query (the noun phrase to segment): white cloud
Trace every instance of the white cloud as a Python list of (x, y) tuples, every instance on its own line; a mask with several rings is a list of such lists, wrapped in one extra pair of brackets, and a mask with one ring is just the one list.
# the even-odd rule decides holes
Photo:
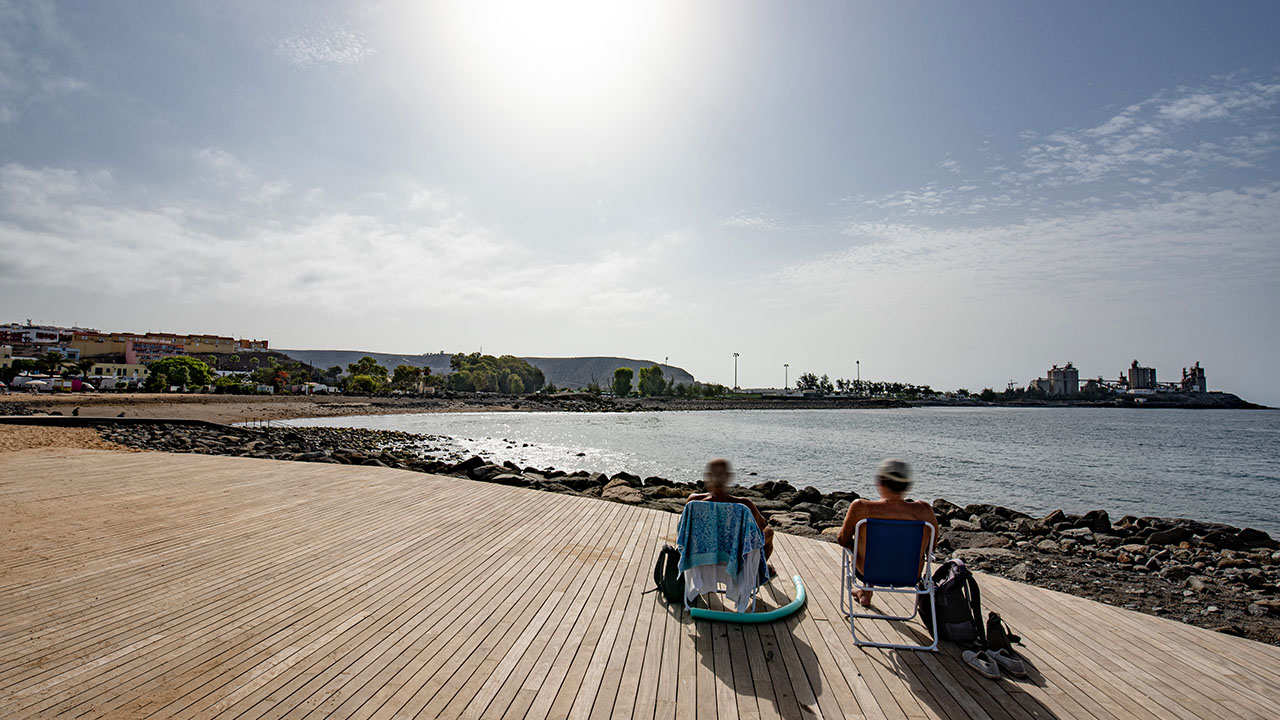
[(922, 294), (958, 303), (973, 296), (1018, 297), (1025, 301), (1069, 298), (1093, 309), (1110, 302), (1141, 302), (1144, 286), (1166, 294), (1213, 292), (1237, 283), (1266, 283), (1280, 272), (1280, 257), (1275, 250), (1275, 228), (1280, 226), (1280, 188), (1272, 186), (1213, 192), (1184, 192), (1163, 203), (1053, 215), (1021, 222), (941, 229), (910, 223), (876, 222), (850, 223), (843, 232), (859, 242), (832, 255), (788, 267), (773, 278), (799, 303), (811, 302), (810, 295), (870, 301), (879, 289), (901, 295), (904, 302)]
[(777, 214), (757, 211), (749, 211), (734, 214), (723, 218), (719, 221), (720, 225), (726, 227), (768, 231), (780, 230), (786, 228)]
[(376, 50), (362, 32), (343, 26), (320, 30), (303, 31), (281, 39), (276, 44), (276, 49), (280, 56), (292, 64), (308, 68), (327, 65), (355, 65), (363, 62), (376, 55)]
[[(213, 205), (181, 197), (166, 197), (148, 204), (131, 200), (131, 192), (113, 181), (110, 174), (8, 164), (0, 170), (0, 254), (8, 260), (0, 269), (0, 284), (20, 283), (55, 289), (89, 289), (119, 297), (159, 294), (168, 301), (265, 305), (290, 308), (445, 309), (556, 313), (623, 318), (670, 307), (668, 295), (647, 282), (681, 238), (662, 235), (627, 252), (613, 251), (567, 263), (544, 262), (536, 252), (469, 218), (456, 202), (446, 205), (450, 212), (422, 222), (410, 216), (395, 218), (329, 203), (308, 203), (316, 188), (294, 197), (287, 184), (269, 185), (286, 209), (277, 212), (248, 202), (240, 206)], [(228, 153), (207, 148), (194, 154), (204, 163), (256, 186), (259, 181)], [(389, 190), (401, 208), (425, 201), (421, 190)], [(448, 193), (431, 193), (437, 203)]]
[(66, 96), (81, 92), (88, 88), (87, 82), (64, 71), (46, 56), (24, 48), (50, 42), (65, 43), (66, 39), (57, 21), (53, 6), (36, 3), (18, 3), (0, 2), (0, 125), (15, 123), (21, 116), (20, 109), (32, 104), (43, 104), (55, 102)]

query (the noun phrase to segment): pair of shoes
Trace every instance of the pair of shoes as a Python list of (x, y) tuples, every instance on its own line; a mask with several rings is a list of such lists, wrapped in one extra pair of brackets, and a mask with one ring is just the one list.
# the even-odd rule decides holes
[(1026, 671), (1024, 662), (1001, 648), (1000, 650), (967, 650), (962, 653), (963, 660), (980, 674), (990, 679), (1000, 679), (1003, 671), (1017, 677), (1026, 677)]
[(1019, 678), (1025, 678), (1027, 675), (1025, 663), (1011, 651), (1004, 648), (986, 651), (987, 656), (996, 662), (1001, 670)]

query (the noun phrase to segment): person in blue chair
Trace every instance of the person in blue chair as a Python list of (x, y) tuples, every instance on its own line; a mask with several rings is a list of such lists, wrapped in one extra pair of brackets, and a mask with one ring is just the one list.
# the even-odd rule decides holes
[(766, 519), (753, 502), (748, 498), (731, 495), (728, 490), (732, 483), (733, 473), (727, 460), (718, 458), (710, 461), (707, 465), (704, 474), (704, 483), (708, 492), (690, 495), (686, 502), (699, 501), (724, 502), (743, 504), (750, 510), (765, 539), (764, 553), (766, 560), (772, 555), (774, 532), (772, 528), (768, 527)]
[[(854, 530), (858, 522), (864, 519), (879, 519), (921, 521), (931, 524), (934, 529), (934, 537), (938, 538), (938, 523), (932, 506), (928, 503), (907, 499), (906, 494), (912, 484), (912, 471), (910, 465), (904, 461), (892, 458), (883, 460), (877, 470), (875, 478), (876, 487), (880, 496), (880, 500), (860, 499), (853, 502), (848, 509), (842, 527), (837, 536), (837, 542), (844, 547), (852, 547)], [(862, 572), (865, 554), (865, 529), (858, 543), (857, 571)], [(872, 590), (856, 590), (856, 598), (863, 607), (870, 607), (872, 602)], [(924, 566), (924, 553), (928, 548), (923, 547), (927, 540), (922, 538), (921, 570)]]

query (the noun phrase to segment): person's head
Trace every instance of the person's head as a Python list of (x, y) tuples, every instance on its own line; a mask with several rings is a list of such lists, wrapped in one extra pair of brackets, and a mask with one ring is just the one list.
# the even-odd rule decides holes
[(903, 496), (911, 488), (912, 478), (912, 471), (909, 464), (899, 459), (890, 458), (882, 461), (879, 466), (876, 473), (876, 484), (882, 496), (889, 498), (897, 498)]
[(704, 481), (708, 492), (722, 492), (729, 486), (732, 476), (731, 468), (728, 460), (718, 458), (708, 462), (704, 474)]

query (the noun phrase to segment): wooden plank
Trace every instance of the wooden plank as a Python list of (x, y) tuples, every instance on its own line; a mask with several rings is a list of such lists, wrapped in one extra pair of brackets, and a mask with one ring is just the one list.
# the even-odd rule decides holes
[[(10, 716), (295, 718), (308, 716), (573, 717), (760, 717), (1043, 718), (1270, 717), (1280, 711), (1280, 650), (984, 575), (984, 599), (1029, 639), (1025, 653), (1038, 670), (1029, 682), (987, 681), (965, 667), (952, 645), (937, 654), (857, 648), (838, 607), (839, 550), (813, 540), (780, 535), (774, 562), (785, 576), (763, 590), (762, 603), (786, 602), (785, 578), (796, 572), (805, 578), (811, 601), (805, 611), (768, 626), (730, 626), (693, 620), (642, 589), (675, 515), (587, 499), (385, 469), (213, 457), (51, 449), (0, 455), (0, 713)], [(867, 637), (889, 640), (918, 632), (899, 623), (872, 623)], [(878, 606), (906, 607), (910, 599), (877, 596)]]

